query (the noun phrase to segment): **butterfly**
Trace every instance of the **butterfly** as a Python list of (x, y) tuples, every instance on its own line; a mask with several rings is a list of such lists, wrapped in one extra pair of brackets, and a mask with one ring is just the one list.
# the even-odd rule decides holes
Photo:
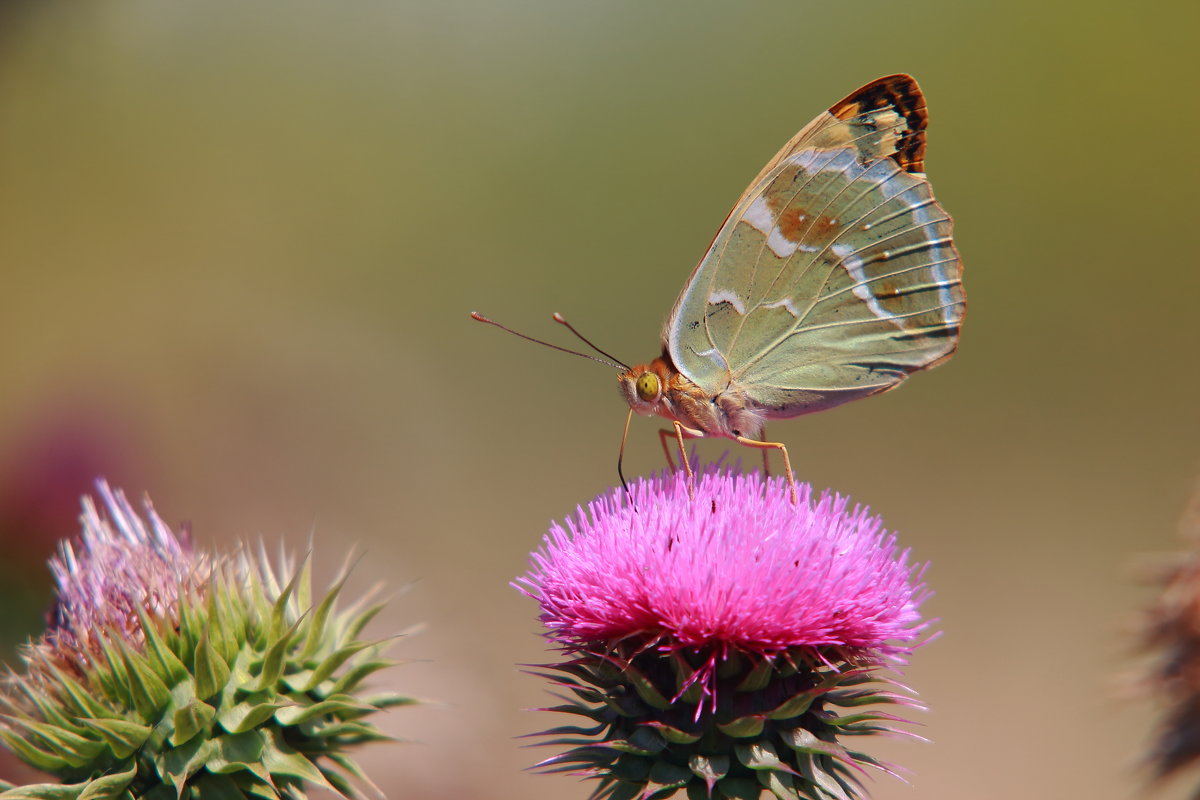
[[(765, 165), (736, 203), (684, 286), (662, 331), (662, 354), (648, 363), (629, 368), (614, 359), (621, 392), (630, 408), (625, 432), (634, 413), (660, 416), (672, 424), (659, 435), (669, 464), (674, 467), (668, 440), (673, 438), (689, 476), (692, 471), (684, 450), (686, 438), (724, 437), (758, 449), (779, 451), (795, 499), (795, 483), (786, 446), (765, 438), (766, 421), (801, 416), (895, 388), (911, 373), (937, 365), (955, 353), (965, 309), (961, 261), (952, 240), (952, 220), (934, 198), (924, 171), (927, 116), (925, 98), (913, 77), (901, 73), (877, 79), (849, 95), (805, 126)], [(601, 354), (607, 356), (556, 314), (555, 318)]]

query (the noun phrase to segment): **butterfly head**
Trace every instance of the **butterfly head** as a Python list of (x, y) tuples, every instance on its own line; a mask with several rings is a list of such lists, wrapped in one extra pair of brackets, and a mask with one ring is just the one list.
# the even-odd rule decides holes
[(663, 358), (658, 358), (648, 364), (639, 365), (620, 373), (618, 377), (621, 392), (629, 406), (638, 414), (646, 416), (653, 415), (670, 416), (665, 407), (665, 398), (673, 370)]

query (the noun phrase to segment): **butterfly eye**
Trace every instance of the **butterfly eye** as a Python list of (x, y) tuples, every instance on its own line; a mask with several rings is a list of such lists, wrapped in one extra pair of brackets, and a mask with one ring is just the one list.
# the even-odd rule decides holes
[(649, 402), (655, 400), (659, 396), (660, 390), (660, 385), (657, 375), (650, 373), (644, 373), (636, 380), (636, 388), (638, 396), (642, 401)]

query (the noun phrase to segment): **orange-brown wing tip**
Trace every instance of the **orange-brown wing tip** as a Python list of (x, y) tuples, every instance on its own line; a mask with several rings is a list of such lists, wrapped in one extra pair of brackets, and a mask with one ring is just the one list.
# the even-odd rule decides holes
[(900, 73), (880, 78), (860, 88), (830, 108), (828, 113), (842, 121), (878, 109), (890, 106), (903, 116), (907, 124), (907, 131), (897, 145), (896, 160), (906, 172), (924, 172), (925, 134), (928, 118), (924, 96), (915, 79), (907, 74)]

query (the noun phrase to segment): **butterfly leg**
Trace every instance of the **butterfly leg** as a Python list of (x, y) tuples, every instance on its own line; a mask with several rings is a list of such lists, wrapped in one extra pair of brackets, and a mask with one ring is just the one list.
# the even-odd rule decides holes
[(739, 436), (735, 440), (745, 446), (763, 449), (765, 458), (768, 449), (775, 449), (780, 452), (784, 463), (785, 474), (789, 484), (791, 500), (794, 505), (797, 501), (797, 495), (794, 475), (791, 467), (789, 455), (785, 445), (779, 442), (773, 442), (761, 441)]
[(671, 455), (671, 447), (668, 443), (668, 436), (675, 439), (684, 469), (688, 477), (689, 487), (689, 496), (693, 491), (695, 477), (686, 453), (685, 439), (704, 438), (704, 432), (685, 426), (677, 421), (673, 421), (673, 430), (665, 429), (659, 429), (660, 441), (669, 466), (672, 472), (677, 471)]
[(678, 471), (671, 452), (673, 446), (677, 447), (683, 460), (685, 470), (691, 475), (682, 441), (686, 438), (693, 438), (685, 434), (690, 430), (678, 423), (674, 423), (675, 429), (659, 429), (660, 442), (669, 468), (672, 473)]
[[(763, 463), (763, 472), (765, 477), (770, 477), (769, 448), (761, 448)], [(761, 441), (766, 442), (765, 426), (760, 432), (761, 437)]]

